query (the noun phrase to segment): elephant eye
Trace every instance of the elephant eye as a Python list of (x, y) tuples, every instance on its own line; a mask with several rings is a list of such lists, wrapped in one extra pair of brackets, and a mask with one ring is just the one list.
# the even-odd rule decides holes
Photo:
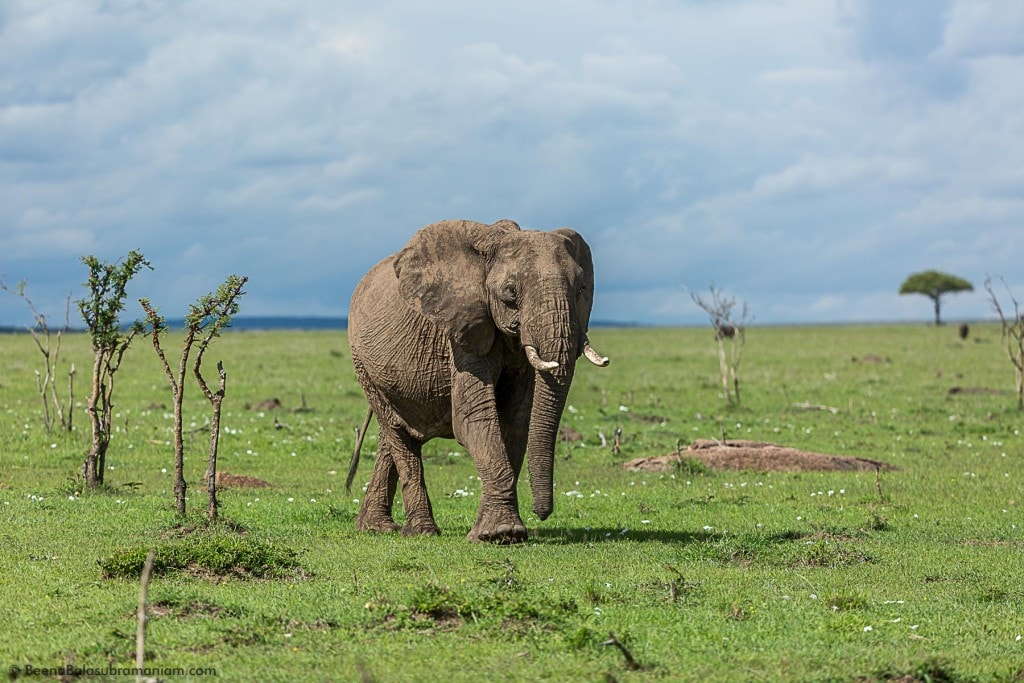
[(510, 306), (515, 307), (518, 302), (518, 291), (515, 282), (509, 280), (502, 286), (501, 297), (503, 302)]

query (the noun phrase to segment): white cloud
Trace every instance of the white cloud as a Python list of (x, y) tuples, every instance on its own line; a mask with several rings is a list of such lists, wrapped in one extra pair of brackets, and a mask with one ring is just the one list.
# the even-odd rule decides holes
[(1016, 0), (955, 0), (950, 10), (939, 54), (945, 57), (974, 57), (1003, 54), (1024, 54), (1024, 5)]
[[(914, 318), (918, 309), (894, 294), (900, 280), (913, 268), (938, 267), (979, 282), (986, 272), (1012, 273), (1024, 254), (1018, 232), (1024, 221), (1024, 54), (1019, 3), (957, 2), (944, 11), (930, 0), (900, 3), (749, 0), (734, 2), (542, 3), (536, 0), (501, 7), (459, 0), (441, 5), (243, 2), (97, 5), (78, 2), (16, 0), (4, 12), (0, 42), (0, 271), (53, 294), (52, 306), (82, 279), (76, 257), (88, 251), (112, 260), (140, 247), (156, 267), (146, 284), (167, 295), (164, 310), (181, 308), (234, 271), (252, 277), (244, 312), (344, 312), (350, 291), (367, 267), (402, 245), (416, 228), (440, 218), (513, 219), (533, 228), (576, 227), (593, 243), (599, 278), (595, 317), (671, 323), (701, 321), (684, 289), (715, 282), (749, 301), (758, 321)], [(0, 324), (22, 312), (0, 301)], [(878, 273), (886, 285), (864, 284), (864, 272)]]

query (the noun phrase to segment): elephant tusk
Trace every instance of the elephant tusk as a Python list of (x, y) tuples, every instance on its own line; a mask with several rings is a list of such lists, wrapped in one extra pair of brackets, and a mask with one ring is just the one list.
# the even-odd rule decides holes
[(556, 361), (545, 361), (540, 358), (536, 349), (532, 346), (526, 344), (525, 349), (526, 355), (530, 363), (536, 370), (547, 372), (559, 367), (559, 363)]
[(605, 367), (609, 365), (610, 359), (607, 357), (602, 356), (591, 347), (589, 340), (585, 340), (583, 350), (584, 354), (589, 361), (600, 367)]

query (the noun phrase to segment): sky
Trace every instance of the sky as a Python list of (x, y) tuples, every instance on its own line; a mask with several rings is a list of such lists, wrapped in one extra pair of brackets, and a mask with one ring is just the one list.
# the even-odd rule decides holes
[[(897, 295), (902, 281), (912, 272), (934, 268), (967, 279), (976, 289), (944, 299), (944, 319), (993, 319), (985, 277), (1001, 277), (1024, 302), (1024, 3), (1019, 0), (523, 0), (515, 3), (315, 0), (7, 0), (0, 5), (0, 274), (10, 286), (26, 280), (26, 294), (51, 321), (63, 320), (65, 299), (84, 295), (86, 253), (112, 263), (138, 248), (154, 266), (132, 280), (125, 317), (142, 316), (135, 299), (146, 296), (171, 318), (233, 273), (250, 277), (240, 315), (344, 316), (357, 281), (376, 261), (400, 249), (418, 228), (442, 219), (515, 220), (525, 229), (575, 228), (593, 248), (596, 276), (593, 320), (662, 325), (706, 324), (707, 318), (690, 297), (716, 287), (747, 306), (753, 324), (929, 321), (934, 313), (927, 297)], [(32, 323), (25, 302), (0, 291), (0, 326)]]

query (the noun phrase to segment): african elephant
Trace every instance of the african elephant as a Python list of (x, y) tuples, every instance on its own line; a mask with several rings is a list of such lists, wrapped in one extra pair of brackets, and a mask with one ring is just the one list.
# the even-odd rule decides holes
[[(535, 512), (543, 521), (552, 513), (554, 450), (558, 426), (579, 355), (602, 367), (609, 363), (590, 346), (587, 335), (593, 299), (594, 274), (590, 248), (580, 235), (566, 227), (549, 232), (524, 230), (508, 219), (490, 225), (450, 219), (421, 228), (401, 251), (382, 260), (363, 277), (352, 297), (347, 327), (354, 366), (370, 407), (380, 424), (377, 459), (355, 524), (359, 530), (398, 531), (390, 510), (400, 480), (406, 519), (403, 534), (438, 534), (423, 476), (421, 446), (433, 437), (455, 438), (471, 455), (483, 485), (478, 517), (467, 538), (474, 541), (521, 542), (528, 536), (518, 510), (517, 483), (526, 453)], [(348, 486), (355, 475), (359, 454), (358, 444), (349, 470)]]

